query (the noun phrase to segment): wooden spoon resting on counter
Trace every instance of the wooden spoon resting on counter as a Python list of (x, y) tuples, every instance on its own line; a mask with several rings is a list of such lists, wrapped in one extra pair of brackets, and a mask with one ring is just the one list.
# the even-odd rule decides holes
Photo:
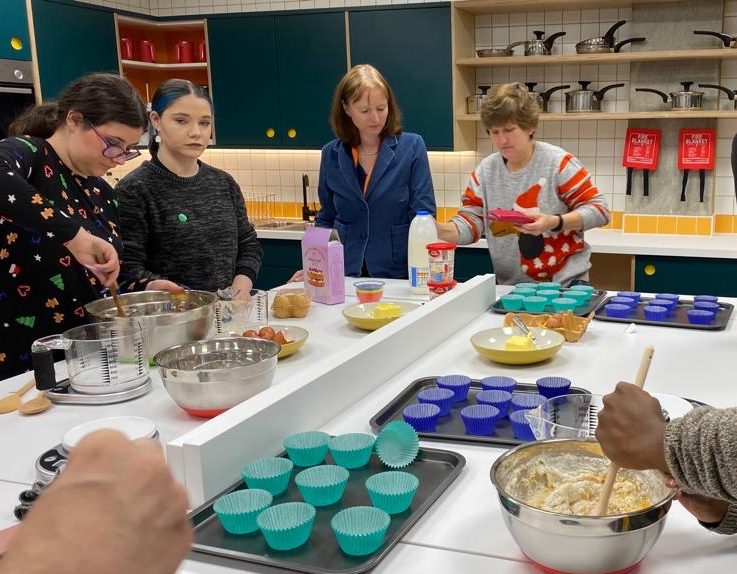
[(0, 399), (0, 414), (12, 412), (18, 409), (21, 403), (21, 397), (30, 389), (35, 386), (35, 379), (32, 379), (26, 383), (21, 387), (4, 398)]

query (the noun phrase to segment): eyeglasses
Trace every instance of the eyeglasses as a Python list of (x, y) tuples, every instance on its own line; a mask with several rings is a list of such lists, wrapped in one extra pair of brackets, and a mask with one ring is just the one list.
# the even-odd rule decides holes
[(126, 162), (140, 156), (141, 152), (135, 149), (127, 149), (121, 146), (120, 144), (111, 142), (96, 129), (94, 125), (89, 124), (91, 128), (103, 142), (106, 146), (102, 153), (103, 156), (110, 159), (115, 159), (123, 157)]

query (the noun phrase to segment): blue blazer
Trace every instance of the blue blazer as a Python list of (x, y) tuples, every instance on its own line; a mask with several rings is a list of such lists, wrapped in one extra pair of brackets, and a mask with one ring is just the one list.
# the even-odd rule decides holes
[(425, 210), (435, 215), (436, 205), (426, 148), (423, 139), (417, 134), (403, 132), (396, 136), (385, 137), (382, 142), (365, 196), (360, 186), (350, 151), (338, 138), (323, 146), (320, 166), (318, 192), (321, 207), (316, 218), (317, 226), (335, 228), (344, 246), (345, 275), (359, 277), (364, 259), (370, 276), (393, 278), (408, 278), (407, 250), (409, 225), (418, 210)]

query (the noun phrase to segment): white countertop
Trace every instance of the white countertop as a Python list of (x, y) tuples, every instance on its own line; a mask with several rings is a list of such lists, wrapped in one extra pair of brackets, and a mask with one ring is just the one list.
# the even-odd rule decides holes
[[(595, 253), (627, 254), (634, 255), (649, 255), (737, 259), (737, 235), (726, 234), (722, 235), (702, 236), (646, 234), (627, 234), (617, 230), (596, 229), (585, 232), (585, 239)], [(271, 229), (257, 229), (258, 238), (268, 239), (301, 240), (304, 232), (300, 231), (283, 231)], [(461, 248), (476, 248), (487, 249), (486, 239), (482, 238), (478, 242)]]

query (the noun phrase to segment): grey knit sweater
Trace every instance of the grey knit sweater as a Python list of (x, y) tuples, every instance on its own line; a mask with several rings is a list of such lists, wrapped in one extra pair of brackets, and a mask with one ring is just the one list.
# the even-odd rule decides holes
[(686, 492), (696, 493), (724, 500), (730, 503), (727, 513), (719, 525), (704, 525), (715, 531), (724, 534), (737, 534), (737, 408), (719, 409), (708, 407), (701, 407), (667, 424), (665, 436), (665, 455), (671, 474)]
[(142, 165), (124, 177), (117, 185), (121, 231), (124, 247), (121, 276), (124, 281), (146, 282), (154, 279), (165, 278), (190, 288), (212, 291), (230, 286), (235, 276), (241, 274), (249, 277), (254, 283), (261, 266), (262, 252), (254, 227), (248, 220), (244, 199), (237, 183), (229, 174), (199, 161), (199, 172), (191, 177), (180, 177), (153, 162), (145, 161)]

